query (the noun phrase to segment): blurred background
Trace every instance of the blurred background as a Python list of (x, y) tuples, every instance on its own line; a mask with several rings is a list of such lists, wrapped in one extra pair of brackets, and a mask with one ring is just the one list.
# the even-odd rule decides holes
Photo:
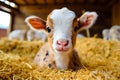
[[(8, 36), (9, 33), (14, 30), (18, 29), (23, 30), (27, 30), (29, 29), (25, 22), (24, 21), (25, 18), (29, 16), (34, 15), (38, 16), (46, 20), (47, 15), (54, 9), (57, 8), (67, 7), (75, 12), (77, 16), (81, 16), (84, 11), (95, 11), (97, 12), (99, 16), (95, 24), (91, 29), (90, 27), (90, 35), (93, 36), (96, 34), (98, 37), (102, 37), (102, 31), (103, 29), (112, 27), (114, 25), (120, 25), (120, 0), (0, 0), (0, 37), (4, 37)], [(86, 35), (86, 31), (83, 31), (79, 33)]]

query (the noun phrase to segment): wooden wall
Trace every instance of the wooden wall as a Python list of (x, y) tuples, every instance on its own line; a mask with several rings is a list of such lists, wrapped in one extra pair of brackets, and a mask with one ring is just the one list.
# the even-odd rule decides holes
[(28, 27), (24, 21), (25, 17), (25, 15), (21, 13), (17, 13), (16, 15), (15, 13), (14, 25), (13, 26), (13, 30), (18, 29), (28, 29)]
[(0, 29), (0, 37), (4, 37), (7, 36), (7, 30), (5, 29)]
[(112, 25), (120, 25), (120, 0), (118, 0), (118, 2), (113, 6), (112, 11)]
[[(80, 16), (82, 14), (82, 10), (91, 11), (95, 11), (97, 12), (99, 16), (97, 21), (95, 25), (90, 29), (91, 36), (95, 35), (93, 34), (99, 34), (97, 35), (101, 37), (101, 33), (104, 28), (109, 28), (111, 25), (111, 12), (109, 12), (113, 9), (109, 10), (107, 8), (107, 10), (103, 7), (89, 7), (88, 9), (88, 5), (86, 9), (86, 6), (84, 7), (79, 6), (81, 5), (73, 5), (75, 6), (70, 5), (66, 7), (68, 7), (68, 8), (76, 12), (77, 16)], [(47, 15), (54, 9), (56, 8), (60, 8), (64, 6), (65, 5), (56, 5), (58, 6), (54, 5), (50, 5), (52, 6), (24, 6), (20, 7), (21, 13), (17, 13), (15, 14), (15, 18), (14, 29), (28, 29), (28, 27), (24, 21), (24, 20), (27, 16), (34, 15), (38, 16), (46, 20)], [(86, 35), (85, 33), (87, 32), (84, 31), (82, 32), (80, 32)]]
[[(35, 15), (40, 17), (46, 20), (47, 15), (54, 9), (57, 8), (61, 8), (65, 6), (72, 10), (76, 12), (77, 16), (80, 16), (81, 15), (83, 10), (88, 11), (95, 11), (97, 12), (99, 16), (96, 23), (95, 24), (90, 30), (91, 36), (96, 35), (94, 34), (98, 34), (99, 37), (103, 36), (102, 35), (102, 30), (106, 28), (110, 28), (113, 25), (120, 25), (120, 0), (118, 0), (118, 2), (110, 8), (106, 8), (106, 6), (100, 6), (100, 5), (98, 6), (94, 5), (96, 6), (92, 5), (91, 6), (87, 5), (62, 5), (64, 4), (60, 5), (32, 5), (24, 6), (24, 5), (20, 7), (20, 12), (15, 12), (13, 19), (14, 21), (13, 25), (13, 29), (11, 30), (18, 29), (29, 29), (29, 28), (24, 21), (26, 17), (30, 16), (31, 15)], [(86, 32), (84, 31), (80, 32), (86, 35)]]

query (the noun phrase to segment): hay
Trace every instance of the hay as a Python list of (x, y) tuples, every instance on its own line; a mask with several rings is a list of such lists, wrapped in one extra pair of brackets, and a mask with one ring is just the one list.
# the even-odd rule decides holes
[(77, 39), (76, 49), (79, 53), (79, 56), (83, 65), (85, 67), (77, 71), (68, 70), (62, 71), (55, 69), (41, 69), (33, 64), (32, 62), (34, 57), (36, 53), (43, 44), (41, 41), (37, 41), (29, 42), (25, 41), (21, 42), (16, 40), (11, 41), (6, 39), (1, 39), (0, 42), (0, 80), (119, 80), (120, 78), (120, 42), (110, 41), (106, 41), (101, 39), (91, 38), (80, 38), (82, 39)]

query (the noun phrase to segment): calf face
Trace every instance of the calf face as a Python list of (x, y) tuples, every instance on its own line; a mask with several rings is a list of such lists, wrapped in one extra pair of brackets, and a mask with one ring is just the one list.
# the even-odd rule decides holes
[(63, 9), (56, 9), (54, 10), (48, 15), (47, 20), (46, 22), (41, 19), (41, 18), (34, 16), (29, 17), (25, 20), (30, 27), (31, 29), (39, 31), (39, 30), (43, 30), (47, 32), (48, 34), (48, 40), (52, 49), (53, 49), (56, 54), (60, 54), (65, 55), (70, 54), (70, 53), (73, 49), (75, 44), (76, 38), (77, 33), (82, 30), (88, 28), (90, 28), (94, 23), (97, 17), (97, 16), (96, 12), (85, 12), (80, 18), (76, 18), (76, 16), (74, 12), (66, 8), (61, 8)]

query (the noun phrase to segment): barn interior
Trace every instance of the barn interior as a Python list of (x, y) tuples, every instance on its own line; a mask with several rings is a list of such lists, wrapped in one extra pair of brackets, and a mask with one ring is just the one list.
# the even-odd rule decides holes
[[(116, 25), (120, 25), (120, 0), (0, 0), (0, 53), (0, 80), (120, 80), (120, 41), (108, 40), (103, 40), (102, 31), (105, 29), (109, 29), (113, 26)], [(98, 18), (96, 22), (90, 29), (79, 32), (85, 36), (87, 37), (83, 38), (77, 38), (76, 45), (75, 47), (79, 54), (78, 55), (80, 58), (81, 62), (83, 66), (84, 67), (79, 70), (75, 71), (69, 70), (62, 71), (57, 69), (42, 69), (37, 66), (33, 64), (33, 60), (36, 54), (41, 47), (45, 43), (40, 40), (41, 41), (33, 41), (27, 42), (29, 41), (10, 40), (7, 38), (10, 33), (14, 30), (29, 30), (29, 28), (25, 22), (25, 18), (32, 15), (38, 16), (45, 20), (50, 12), (54, 9), (58, 9), (63, 7), (67, 7), (75, 12), (77, 16), (81, 16), (85, 11), (93, 11), (97, 12), (98, 16)], [(88, 30), (90, 34), (88, 36)]]
[[(28, 26), (25, 24), (24, 19), (29, 16), (31, 15), (35, 15), (40, 17), (46, 20), (47, 15), (54, 9), (57, 8), (67, 7), (75, 12), (77, 16), (81, 16), (84, 11), (95, 11), (97, 12), (99, 16), (97, 20), (95, 25), (91, 28), (90, 27), (90, 32), (91, 36), (94, 36), (96, 34), (100, 37), (102, 37), (102, 31), (103, 29), (112, 27), (114, 25), (120, 25), (120, 8), (119, 10), (120, 1), (118, 0), (110, 0), (112, 1), (106, 0), (0, 0), (0, 11), (2, 11), (9, 14), (10, 16), (8, 25), (7, 29), (1, 28), (0, 31), (0, 37), (5, 36), (7, 36), (12, 30), (19, 29), (28, 29)], [(84, 33), (82, 34), (86, 35), (86, 32), (84, 31), (80, 33)], [(0, 21), (2, 21), (2, 16)]]

